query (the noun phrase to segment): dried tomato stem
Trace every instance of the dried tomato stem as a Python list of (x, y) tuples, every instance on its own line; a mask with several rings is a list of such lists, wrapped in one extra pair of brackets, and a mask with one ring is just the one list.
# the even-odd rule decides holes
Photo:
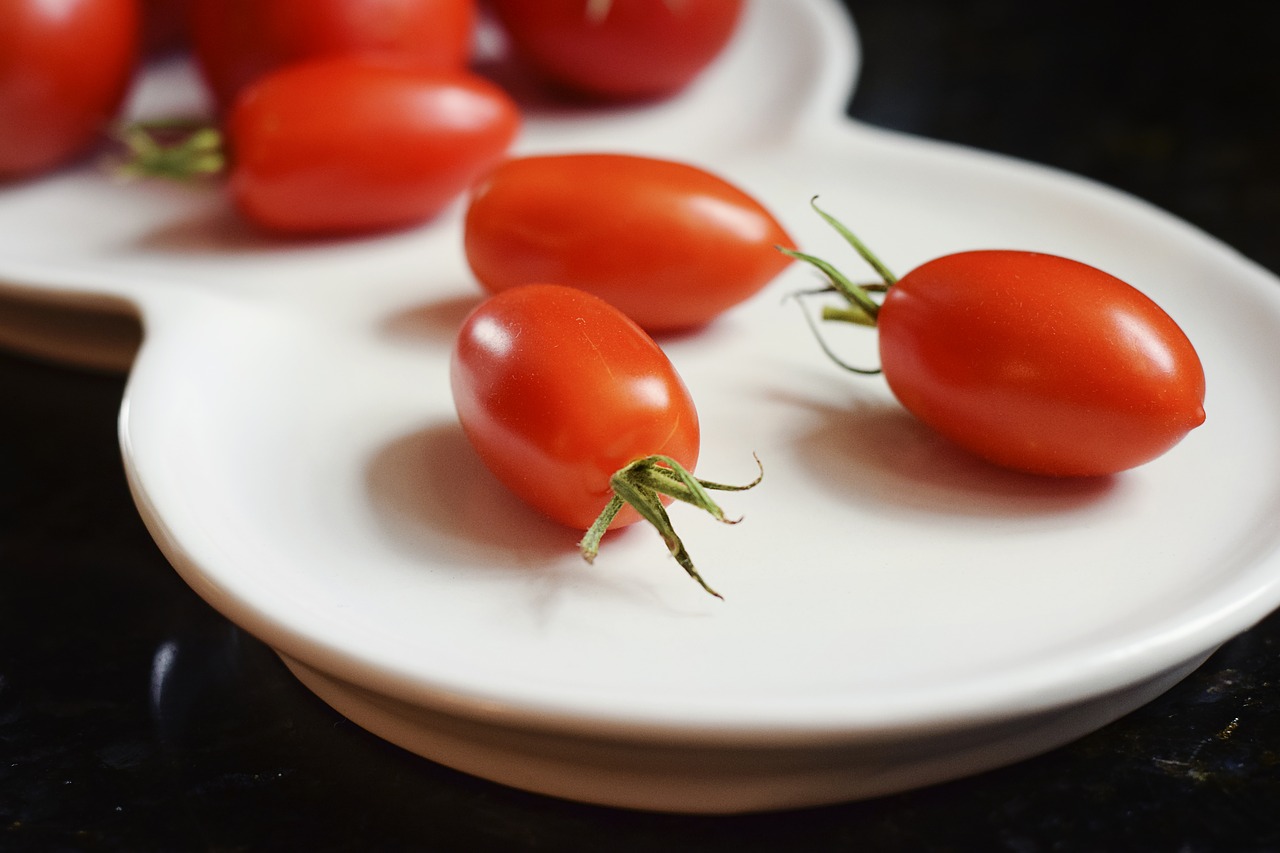
[(627, 503), (615, 494), (588, 530), (579, 544), (584, 558), (590, 565), (598, 554), (600, 542), (609, 525)]
[[(701, 489), (719, 491), (744, 491), (752, 489), (763, 480), (763, 467), (757, 455), (753, 454), (753, 459), (757, 462), (758, 474), (756, 478), (745, 484), (726, 484), (692, 477), (689, 472), (672, 459), (664, 456), (652, 457), (661, 460), (662, 466), (649, 469), (662, 476), (669, 477), (679, 477), (682, 481), (687, 478), (698, 485)], [(708, 503), (711, 498), (707, 497)]]
[(724, 597), (708, 585), (697, 570), (681, 539), (676, 532), (664, 506), (653, 491), (636, 485), (624, 477), (615, 477), (612, 484), (616, 494), (633, 507), (659, 532), (671, 554), (690, 577), (696, 581), (705, 591), (719, 599)]
[(592, 562), (598, 553), (601, 540), (609, 525), (624, 505), (630, 505), (659, 532), (672, 555), (689, 576), (711, 595), (722, 598), (700, 575), (680, 538), (676, 532), (661, 498), (665, 495), (703, 510), (719, 521), (726, 523), (738, 523), (725, 518), (723, 511), (711, 497), (708, 491), (740, 491), (752, 488), (763, 478), (763, 469), (757, 458), (760, 474), (750, 483), (743, 485), (727, 485), (697, 478), (676, 460), (662, 455), (653, 455), (635, 461), (616, 472), (610, 480), (613, 496), (579, 543), (580, 550), (587, 561)]

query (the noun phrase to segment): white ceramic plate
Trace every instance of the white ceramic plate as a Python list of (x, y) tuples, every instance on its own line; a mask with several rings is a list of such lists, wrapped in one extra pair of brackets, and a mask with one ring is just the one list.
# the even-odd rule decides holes
[[(1280, 390), (1271, 379), (1280, 357), (1280, 288), (1270, 275), (1189, 226), (1119, 193), (1037, 167), (872, 130), (840, 118), (853, 60), (852, 35), (833, 3), (757, 3), (724, 63), (688, 95), (640, 114), (535, 114), (521, 150), (615, 149), (677, 156), (710, 167), (760, 196), (805, 246), (827, 255), (848, 254), (806, 205), (815, 192), (899, 270), (961, 247), (1035, 248), (1088, 260), (1144, 289), (1181, 323), (1201, 353), (1208, 378), (1208, 423), (1161, 460), (1107, 481), (1049, 481), (997, 471), (950, 448), (902, 413), (879, 380), (847, 376), (824, 360), (787, 294), (814, 281), (799, 267), (701, 333), (662, 341), (699, 402), (705, 439), (700, 474), (720, 481), (750, 479), (757, 452), (767, 472), (759, 489), (724, 496), (725, 509), (746, 519), (731, 529), (677, 508), (673, 514), (703, 572), (727, 600), (710, 599), (673, 564), (654, 533), (638, 527), (609, 538), (594, 567), (577, 557), (574, 533), (544, 521), (512, 500), (477, 463), (457, 428), (445, 377), (454, 328), (479, 295), (460, 255), (457, 210), (424, 228), (374, 239), (285, 245), (260, 239), (235, 221), (216, 189), (118, 186), (87, 170), (0, 192), (0, 276), (7, 298), (139, 312), (146, 331), (119, 422), (126, 466), (142, 514), (179, 573), (216, 608), (275, 648), (303, 682), (355, 722), (422, 755), (478, 775), (534, 791), (616, 806), (702, 812), (782, 808), (880, 794), (960, 776), (1041, 752), (1094, 729), (1154, 697), (1279, 604)], [(179, 102), (191, 81), (182, 68), (158, 69), (140, 109)], [(875, 357), (871, 332), (834, 336), (852, 359)]]

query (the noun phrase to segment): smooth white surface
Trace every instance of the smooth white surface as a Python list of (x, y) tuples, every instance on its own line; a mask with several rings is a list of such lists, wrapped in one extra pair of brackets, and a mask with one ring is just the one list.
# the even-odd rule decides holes
[[(714, 480), (750, 480), (757, 452), (767, 475), (756, 491), (724, 495), (725, 509), (746, 519), (730, 529), (678, 508), (672, 513), (703, 573), (727, 598), (715, 602), (682, 574), (652, 532), (636, 527), (608, 539), (594, 567), (576, 556), (575, 535), (517, 505), (476, 462), (456, 426), (445, 371), (454, 328), (479, 295), (461, 257), (458, 209), (417, 230), (361, 240), (284, 244), (264, 240), (236, 221), (215, 188), (117, 185), (86, 169), (0, 192), (0, 280), (6, 297), (83, 306), (135, 304), (147, 331), (120, 418), (126, 465), (142, 514), (183, 578), (229, 618), (272, 645), (315, 692), (374, 732), (443, 763), (532, 790), (631, 807), (715, 811), (774, 808), (871, 795), (962, 775), (1054, 747), (1147, 701), (1280, 603), (1280, 387), (1280, 289), (1273, 277), (1192, 228), (1131, 199), (1064, 174), (852, 125), (839, 117), (855, 53), (832, 3), (758, 3), (726, 61), (685, 97), (646, 110), (599, 115), (534, 111), (520, 150), (622, 149), (674, 156), (710, 167), (756, 194), (809, 250), (858, 264), (806, 205), (815, 193), (900, 272), (949, 250), (1027, 247), (1083, 259), (1142, 288), (1182, 324), (1205, 361), (1208, 423), (1156, 463), (1105, 481), (1048, 481), (995, 470), (949, 447), (901, 412), (880, 380), (845, 375), (822, 357), (787, 294), (814, 282), (799, 266), (703, 332), (662, 341), (700, 405), (705, 448), (698, 472)], [(152, 76), (136, 109), (175, 110), (192, 92), (186, 70), (174, 66)], [(851, 360), (875, 361), (872, 332), (831, 332)]]

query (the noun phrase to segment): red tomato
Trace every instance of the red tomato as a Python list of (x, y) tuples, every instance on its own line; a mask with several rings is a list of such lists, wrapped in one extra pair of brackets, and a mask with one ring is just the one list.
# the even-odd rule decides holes
[(245, 216), (267, 230), (299, 234), (341, 233), (398, 227), (425, 220), (436, 214), (502, 157), (518, 131), (520, 117), (512, 100), (496, 86), (467, 72), (421, 70), (347, 57), (301, 63), (271, 74), (250, 87), (236, 103), (226, 125), (232, 165), (229, 182), (234, 201)]
[(529, 282), (552, 281), (592, 292), (614, 305), (651, 333), (699, 326), (759, 291), (790, 262), (774, 248), (793, 245), (789, 236), (761, 203), (718, 177), (683, 163), (624, 155), (576, 154), (519, 158), (504, 162), (474, 188), (465, 223), (465, 250), (469, 264), (482, 286), (492, 293)]
[(663, 507), (675, 498), (726, 520), (707, 490), (743, 491), (756, 485), (729, 486), (697, 479), (691, 474), (699, 452), (700, 427), (693, 401), (671, 362), (647, 334), (618, 310), (589, 293), (560, 285), (532, 284), (507, 290), (483, 302), (462, 324), (451, 359), (451, 386), (462, 429), (484, 464), (513, 493), (554, 520), (587, 533), (578, 544), (588, 562), (593, 559), (604, 531), (644, 519), (655, 526), (678, 564), (710, 594), (720, 597), (699, 575)]
[(143, 18), (142, 25), (143, 51), (147, 54), (159, 54), (186, 48), (189, 43), (189, 19), (191, 12), (191, 0), (141, 0)]
[(1205, 377), (1197, 353), (1179, 326), (1153, 301), (1121, 280), (1086, 264), (1051, 255), (1020, 251), (974, 251), (940, 257), (913, 270), (890, 287), (877, 317), (882, 370), (893, 393), (908, 410), (950, 440), (999, 465), (1038, 474), (1077, 476), (1109, 474), (1137, 466), (1166, 452), (1204, 420)]
[(637, 99), (667, 96), (685, 87), (721, 52), (736, 28), (743, 5), (742, 0), (571, 0), (490, 0), (493, 7), (520, 57), (551, 81), (576, 92), (609, 99)]
[[(699, 422), (694, 403), (678, 373), (660, 348), (630, 320), (597, 297), (569, 287), (535, 284), (506, 291), (483, 302), (463, 323), (452, 357), (451, 382), (460, 423), (482, 461), (507, 488), (535, 508), (560, 523), (583, 531), (591, 526), (613, 495), (609, 479), (627, 464), (651, 455), (663, 453), (692, 471), (699, 453)], [(615, 519), (611, 528), (635, 522), (640, 517), (628, 508)]]
[(469, 61), (476, 15), (475, 0), (192, 0), (191, 33), (194, 52), (205, 80), (220, 107), (226, 109), (244, 86), (273, 70), (301, 60), (348, 54), (374, 55), (433, 69), (463, 69)]
[(850, 304), (849, 310), (824, 310), (824, 317), (877, 326), (882, 371), (891, 390), (906, 409), (954, 443), (998, 465), (1025, 472), (1055, 476), (1101, 476), (1129, 469), (1163, 454), (1204, 421), (1205, 376), (1197, 354), (1181, 328), (1151, 299), (1116, 277), (1083, 263), (1043, 253), (1005, 250), (969, 251), (934, 259), (898, 279), (842, 224), (814, 206), (883, 277), (884, 300), (878, 305), (870, 299), (867, 285), (856, 285), (820, 258), (790, 253), (819, 267)]
[(0, 0), (0, 179), (31, 175), (62, 165), (91, 147), (119, 110), (131, 82), (138, 58), (140, 17), (137, 0)]

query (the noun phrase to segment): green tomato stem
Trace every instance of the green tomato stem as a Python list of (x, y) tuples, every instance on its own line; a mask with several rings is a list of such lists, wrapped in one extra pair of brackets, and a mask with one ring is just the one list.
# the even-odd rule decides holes
[[(845, 361), (831, 349), (817, 324), (801, 304), (802, 316), (822, 351), (833, 363), (847, 371), (863, 375), (877, 375), (882, 372), (880, 368), (864, 368), (852, 365)], [(828, 310), (840, 311), (842, 309), (832, 309), (824, 308), (824, 319)], [(874, 326), (875, 322), (865, 323), (861, 324)], [(841, 317), (833, 317), (829, 319), (846, 319)]]
[(676, 460), (664, 455), (653, 455), (634, 461), (611, 476), (610, 484), (614, 494), (579, 543), (580, 552), (590, 564), (598, 554), (601, 540), (609, 525), (624, 506), (629, 505), (657, 530), (671, 554), (691, 578), (710, 594), (718, 598), (724, 598), (702, 578), (678, 534), (661, 499), (664, 495), (702, 509), (718, 521), (733, 524), (739, 521), (726, 519), (723, 511), (710, 495), (709, 491), (741, 491), (752, 488), (763, 478), (763, 468), (756, 459), (760, 472), (752, 482), (742, 485), (727, 485), (697, 478)]
[(785, 255), (805, 262), (820, 270), (828, 279), (833, 290), (846, 298), (849, 303), (871, 319), (873, 326), (880, 307), (870, 296), (866, 289), (854, 283), (832, 264), (818, 257), (802, 252), (785, 248), (778, 249)]
[(874, 253), (841, 222), (818, 207), (815, 195), (810, 202), (811, 207), (844, 238), (847, 243), (879, 274), (886, 285), (890, 286), (897, 282), (897, 277), (886, 267)]
[(821, 316), (823, 320), (845, 322), (872, 327), (876, 325), (875, 318), (869, 317), (862, 309), (855, 306), (844, 307), (832, 306), (823, 306)]
[[(880, 275), (881, 281), (869, 283), (855, 283), (832, 263), (810, 254), (782, 247), (777, 247), (783, 254), (809, 264), (822, 272), (828, 282), (828, 287), (805, 294), (794, 294), (797, 298), (815, 293), (836, 293), (844, 298), (846, 306), (824, 306), (821, 317), (826, 321), (846, 322), (871, 327), (877, 327), (881, 304), (871, 297), (871, 293), (887, 293), (899, 280), (868, 247), (842, 223), (819, 207), (815, 195), (810, 201), (811, 207)], [(866, 375), (879, 374), (882, 370), (861, 368), (848, 364), (831, 350), (810, 314), (804, 310), (804, 317), (824, 353), (839, 366), (849, 371)]]
[(205, 122), (176, 119), (133, 123), (125, 126), (116, 134), (125, 151), (123, 161), (115, 169), (120, 176), (136, 178), (162, 178), (178, 181), (189, 181), (197, 178), (222, 174), (227, 166), (223, 136), (217, 128)]

